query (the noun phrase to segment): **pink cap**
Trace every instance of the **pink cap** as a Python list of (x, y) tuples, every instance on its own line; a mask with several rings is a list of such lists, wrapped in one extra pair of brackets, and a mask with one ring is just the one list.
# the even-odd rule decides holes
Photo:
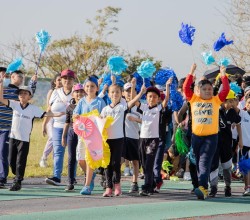
[(68, 69), (66, 69), (61, 72), (61, 77), (62, 77), (66, 76), (71, 77), (75, 79), (75, 74), (72, 70)]
[(77, 84), (75, 84), (73, 88), (73, 91), (84, 90), (83, 85), (79, 83)]

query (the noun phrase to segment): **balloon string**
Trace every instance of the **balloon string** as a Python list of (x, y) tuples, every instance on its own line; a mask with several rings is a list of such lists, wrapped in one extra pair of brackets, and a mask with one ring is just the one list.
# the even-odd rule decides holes
[(42, 52), (40, 52), (40, 53), (37, 65), (35, 75), (39, 74), (38, 73), (38, 68), (40, 63)]

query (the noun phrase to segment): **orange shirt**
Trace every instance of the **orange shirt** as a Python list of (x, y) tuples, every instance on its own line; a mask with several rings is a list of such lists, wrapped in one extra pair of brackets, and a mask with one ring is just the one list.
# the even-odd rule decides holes
[(191, 105), (192, 119), (192, 131), (195, 135), (200, 136), (206, 136), (216, 134), (218, 133), (219, 125), (219, 109), (222, 102), (219, 97), (217, 94), (217, 96), (213, 96), (210, 100), (204, 100), (202, 99), (198, 96), (194, 94), (193, 95), (190, 101), (189, 101)]

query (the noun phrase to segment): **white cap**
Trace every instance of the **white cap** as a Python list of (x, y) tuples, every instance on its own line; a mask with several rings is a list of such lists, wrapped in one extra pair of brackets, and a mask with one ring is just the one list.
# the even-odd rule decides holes
[(128, 82), (129, 83), (124, 84), (123, 88), (125, 91), (132, 87), (132, 84)]
[(162, 92), (163, 91), (166, 89), (165, 87), (157, 84), (156, 83), (155, 87)]
[(18, 92), (18, 94), (20, 90), (22, 90), (29, 91), (31, 95), (32, 96), (33, 96), (33, 92), (31, 88), (32, 87), (26, 86), (20, 86)]

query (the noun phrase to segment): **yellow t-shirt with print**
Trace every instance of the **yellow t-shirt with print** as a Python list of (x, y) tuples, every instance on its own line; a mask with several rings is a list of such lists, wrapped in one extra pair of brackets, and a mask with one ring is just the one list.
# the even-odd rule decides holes
[(192, 116), (192, 131), (195, 135), (200, 136), (206, 136), (210, 135), (217, 134), (219, 129), (219, 109), (222, 102), (219, 98), (219, 96), (214, 96), (209, 100), (204, 100), (202, 99), (198, 96), (194, 94), (193, 95), (190, 101)]

